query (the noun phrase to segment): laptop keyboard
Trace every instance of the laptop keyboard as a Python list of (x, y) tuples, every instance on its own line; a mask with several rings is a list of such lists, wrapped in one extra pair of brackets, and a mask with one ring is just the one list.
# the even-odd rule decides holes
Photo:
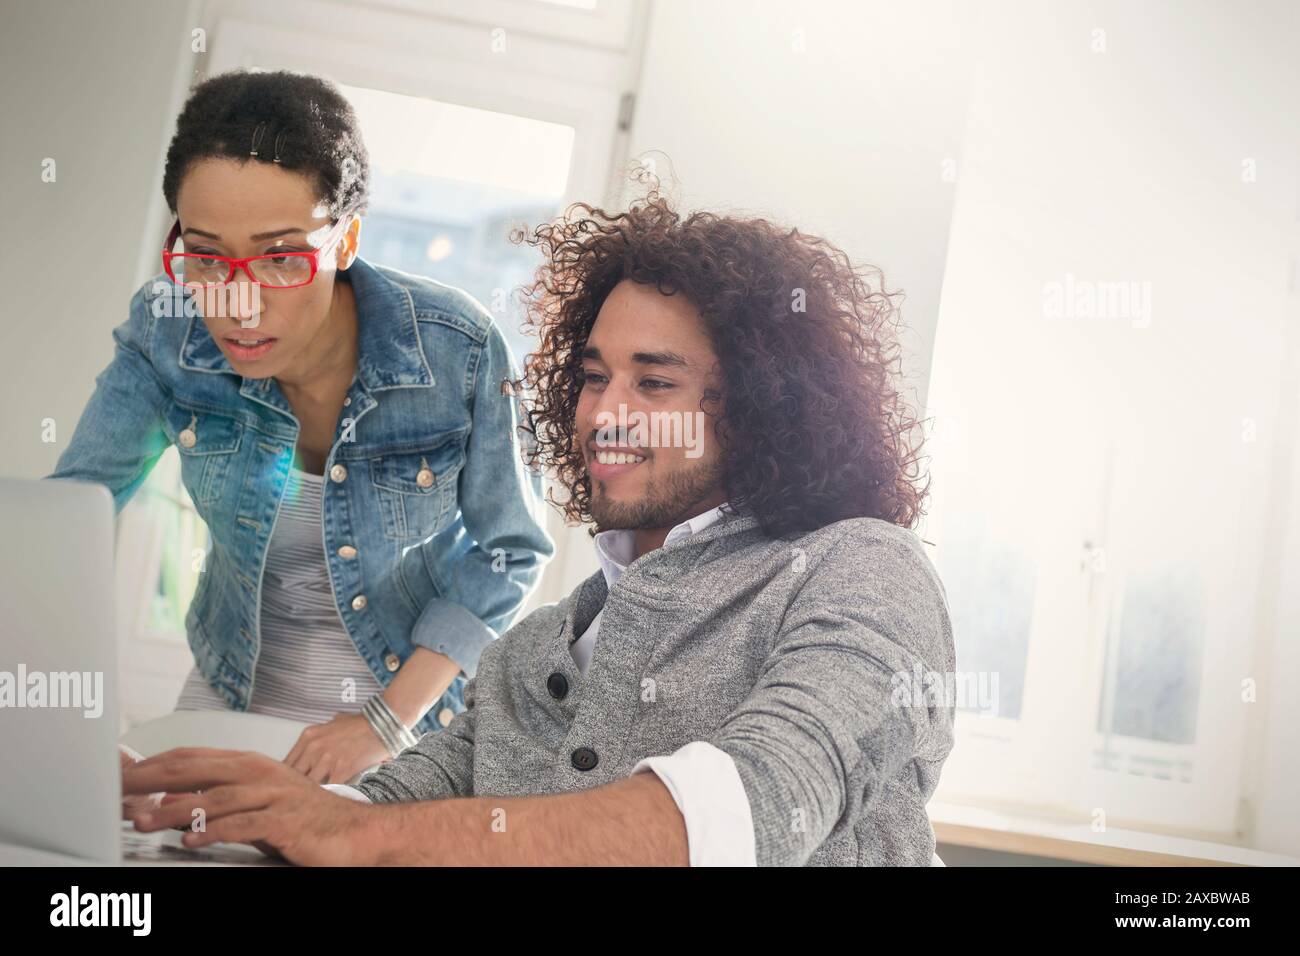
[(180, 863), (201, 864), (280, 865), (282, 861), (270, 859), (254, 848), (239, 844), (220, 844), (199, 848), (187, 848), (181, 842), (182, 832), (172, 829), (146, 833), (137, 831), (129, 821), (123, 821), (121, 832), (123, 861), (164, 864)]

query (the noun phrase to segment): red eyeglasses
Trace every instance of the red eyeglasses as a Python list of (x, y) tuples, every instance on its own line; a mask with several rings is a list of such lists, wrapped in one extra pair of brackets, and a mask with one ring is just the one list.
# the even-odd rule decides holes
[(317, 274), (320, 259), (343, 234), (351, 218), (350, 213), (343, 215), (327, 234), (319, 247), (310, 251), (294, 251), (241, 258), (170, 251), (181, 233), (179, 221), (174, 224), (168, 235), (162, 254), (164, 270), (172, 281), (183, 286), (219, 286), (232, 282), (238, 269), (242, 269), (252, 281), (264, 287), (282, 289), (300, 287), (311, 283)]

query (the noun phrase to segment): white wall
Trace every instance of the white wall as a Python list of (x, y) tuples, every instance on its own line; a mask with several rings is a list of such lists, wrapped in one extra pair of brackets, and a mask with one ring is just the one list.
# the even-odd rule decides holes
[[(4, 0), (0, 15), (0, 59), (5, 77), (1, 86), (0, 185), (3, 189), (5, 252), (0, 258), (0, 282), (6, 293), (0, 332), (0, 404), (7, 412), (0, 420), (0, 473), (13, 477), (39, 477), (52, 470), (94, 388), (94, 377), (112, 357), (111, 329), (125, 319), (127, 304), (139, 281), (141, 243), (149, 222), (149, 201), (161, 182), (161, 161), (172, 129), (174, 88), (190, 21), (190, 4), (173, 0), (54, 0), (44, 3)], [(43, 443), (41, 421), (55, 419), (57, 443)], [(42, 161), (54, 159), (56, 181), (42, 182)]]
[(902, 316), (912, 332), (906, 339), (908, 377), (924, 400), (954, 188), (943, 176), (944, 160), (958, 160), (968, 90), (970, 50), (959, 45), (959, 4), (933, 0), (800, 3), (783, 0), (658, 0), (653, 4), (630, 143), (633, 156), (650, 155), (666, 184), (674, 176), (683, 207), (762, 215), (831, 239), (857, 260), (882, 268), (887, 287), (907, 293)]

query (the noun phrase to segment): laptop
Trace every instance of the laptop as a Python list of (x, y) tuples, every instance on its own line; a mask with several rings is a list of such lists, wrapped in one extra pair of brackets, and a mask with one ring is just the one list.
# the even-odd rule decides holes
[(191, 849), (181, 845), (178, 831), (143, 834), (121, 819), (116, 617), (114, 607), (114, 502), (102, 484), (65, 480), (0, 479), (0, 524), (7, 544), (0, 556), (0, 863), (95, 863), (115, 865), (123, 861), (235, 863), (271, 862), (253, 848), (228, 845)]

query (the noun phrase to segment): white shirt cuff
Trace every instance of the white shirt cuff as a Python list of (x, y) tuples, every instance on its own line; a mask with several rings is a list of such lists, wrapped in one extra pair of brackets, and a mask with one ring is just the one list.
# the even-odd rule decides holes
[(354, 787), (343, 784), (322, 784), (323, 788), (337, 795), (360, 802), (371, 803), (372, 801), (367, 797), (365, 793)]
[(742, 782), (731, 756), (705, 741), (695, 741), (680, 748), (671, 755), (643, 759), (633, 768), (632, 773), (653, 771), (671, 794), (684, 819), (688, 838), (690, 866), (756, 866), (756, 852), (751, 808)]

